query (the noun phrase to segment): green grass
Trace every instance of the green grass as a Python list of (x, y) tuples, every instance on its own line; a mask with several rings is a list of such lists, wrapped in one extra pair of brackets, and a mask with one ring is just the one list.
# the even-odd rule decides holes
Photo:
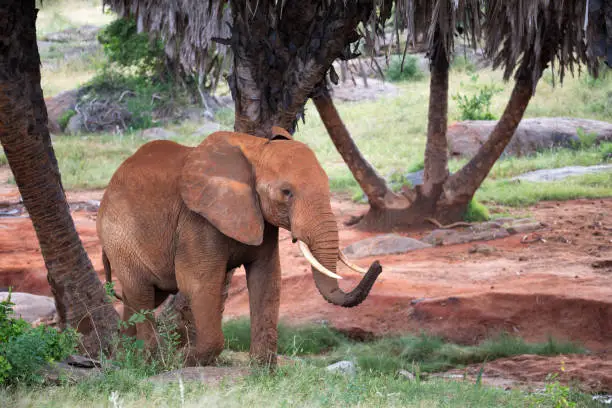
[[(278, 327), (278, 353), (285, 355), (296, 355), (317, 354), (325, 352), (338, 347), (347, 341), (346, 337), (327, 326), (320, 325), (314, 326), (293, 327), (280, 323)], [(224, 322), (223, 329), (227, 349), (235, 351), (248, 351), (250, 346), (250, 321), (247, 319), (235, 319)]]
[(570, 343), (558, 342), (552, 339), (545, 343), (529, 344), (518, 338), (503, 334), (475, 346), (462, 346), (446, 342), (438, 337), (423, 334), (419, 336), (406, 336), (390, 338), (384, 338), (371, 343), (348, 343), (330, 354), (325, 363), (347, 359), (355, 361), (362, 370), (380, 373), (394, 373), (401, 369), (422, 372), (436, 372), (477, 363), (481, 363), (499, 358), (525, 354), (550, 355), (580, 353), (584, 351), (580, 346)]
[(37, 36), (41, 37), (47, 34), (84, 25), (102, 26), (109, 23), (114, 19), (114, 15), (109, 12), (102, 13), (102, 0), (37, 0), (37, 5), (40, 9), (37, 20)]
[[(77, 386), (64, 386), (41, 389), (19, 389), (12, 391), (0, 390), (0, 405), (8, 407), (65, 407), (82, 406), (85, 401), (88, 406), (113, 406), (112, 397), (119, 403), (114, 406), (131, 407), (183, 406), (188, 407), (217, 406), (231, 407), (258, 406), (275, 407), (306, 406), (311, 407), (349, 407), (353, 406), (368, 407), (490, 407), (494, 406), (515, 407), (529, 406), (530, 396), (518, 391), (507, 392), (500, 389), (473, 385), (469, 383), (439, 380), (429, 381), (410, 381), (391, 375), (358, 374), (354, 377), (335, 375), (306, 364), (300, 364), (293, 367), (281, 367), (273, 374), (257, 373), (232, 384), (226, 383), (219, 386), (204, 386), (198, 383), (180, 384), (153, 385), (132, 376), (115, 374), (113, 380), (92, 380)], [(585, 395), (574, 394), (572, 398), (585, 406), (594, 406)]]

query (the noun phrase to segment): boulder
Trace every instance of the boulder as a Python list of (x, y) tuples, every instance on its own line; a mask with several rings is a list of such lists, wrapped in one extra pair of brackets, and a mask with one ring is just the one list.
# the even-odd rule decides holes
[(582, 166), (570, 166), (553, 169), (545, 169), (528, 172), (512, 178), (512, 180), (517, 180), (535, 182), (547, 182), (559, 180), (572, 176), (576, 176), (588, 174), (594, 174), (602, 172), (612, 172), (612, 164), (602, 164), (604, 165)]
[[(580, 139), (577, 129), (581, 128), (586, 135), (596, 135), (591, 142), (598, 144), (604, 141), (612, 141), (612, 123), (586, 119), (566, 118), (533, 118), (522, 120), (512, 139), (504, 151), (504, 155), (514, 156), (529, 155), (541, 150), (557, 147), (575, 147), (586, 141)], [(485, 143), (497, 122), (493, 121), (464, 121), (450, 125), (447, 135), (449, 152), (450, 156), (457, 156), (467, 158), (473, 157), (481, 146)]]
[(356, 368), (354, 363), (350, 361), (340, 361), (330, 365), (325, 368), (329, 372), (338, 373), (346, 375), (356, 375)]
[(434, 230), (422, 239), (423, 242), (433, 245), (450, 245), (468, 243), (474, 241), (483, 241), (504, 238), (510, 235), (506, 229), (502, 228), (483, 229), (479, 230), (470, 228), (466, 230), (438, 229)]
[(375, 256), (404, 253), (413, 250), (431, 247), (431, 245), (412, 238), (402, 236), (395, 234), (385, 234), (358, 241), (346, 247), (343, 251), (349, 258), (362, 258), (371, 256)]
[[(42, 296), (19, 292), (13, 292), (11, 295), (11, 302), (15, 304), (13, 307), (14, 315), (16, 317), (21, 317), (29, 323), (34, 323), (38, 321), (43, 321), (54, 320), (56, 313), (55, 300), (51, 297)], [(9, 294), (8, 292), (0, 292), (0, 301), (3, 301), (7, 299)]]
[(62, 132), (62, 130), (59, 124), (59, 120), (65, 112), (74, 108), (77, 102), (78, 90), (75, 89), (63, 92), (53, 97), (46, 98), (45, 102), (48, 114), (48, 124), (50, 133), (58, 134)]
[(83, 131), (84, 127), (84, 120), (83, 116), (79, 114), (74, 114), (69, 120), (64, 131), (66, 133), (70, 135), (77, 135), (81, 133)]

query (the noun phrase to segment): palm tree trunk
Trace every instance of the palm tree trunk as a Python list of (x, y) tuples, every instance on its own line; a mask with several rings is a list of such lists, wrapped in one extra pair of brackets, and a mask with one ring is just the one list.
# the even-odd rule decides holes
[(351, 137), (338, 112), (328, 91), (322, 87), (322, 90), (315, 95), (312, 99), (333, 143), (362, 189), (367, 196), (370, 206), (382, 209), (392, 200), (397, 200), (406, 201), (406, 199), (392, 192), (387, 186), (385, 181), (362, 155), (354, 141)]
[(509, 143), (521, 120), (532, 96), (536, 85), (531, 78), (530, 72), (517, 78), (509, 101), (501, 117), (488, 139), (473, 158), (459, 171), (451, 176), (445, 184), (443, 203), (445, 207), (454, 206), (465, 207), (469, 202)]
[(37, 11), (34, 0), (13, 0), (0, 5), (0, 19), (3, 23), (0, 29), (0, 139), (20, 192), (35, 229), (48, 272), (48, 280), (53, 291), (61, 325), (75, 327), (83, 334), (82, 343), (85, 350), (94, 356), (106, 348), (117, 325), (117, 314), (111, 304), (106, 302), (103, 288), (82, 245), (69, 212), (47, 126), (47, 113), (40, 84), (40, 59), (37, 46), (35, 24)]
[(431, 69), (427, 140), (424, 163), (424, 184), (421, 191), (424, 195), (432, 198), (440, 194), (442, 185), (448, 177), (448, 157), (446, 131), (447, 133), (448, 111), (449, 61), (440, 37), (438, 28), (434, 35), (434, 50), (431, 60)]

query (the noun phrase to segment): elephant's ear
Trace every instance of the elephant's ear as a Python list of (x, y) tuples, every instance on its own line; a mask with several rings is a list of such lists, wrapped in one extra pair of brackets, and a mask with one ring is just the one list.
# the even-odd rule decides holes
[(251, 163), (246, 158), (239, 147), (232, 144), (224, 138), (209, 137), (193, 150), (187, 157), (182, 171), (180, 185), (180, 194), (188, 208), (204, 217), (224, 234), (236, 240), (249, 245), (260, 245), (263, 240), (264, 221), (254, 187), (254, 175)]
[(289, 140), (293, 140), (292, 136), (291, 135), (288, 131), (281, 127), (277, 126), (272, 126), (271, 131), (272, 129), (272, 136), (271, 140), (277, 140), (281, 139)]

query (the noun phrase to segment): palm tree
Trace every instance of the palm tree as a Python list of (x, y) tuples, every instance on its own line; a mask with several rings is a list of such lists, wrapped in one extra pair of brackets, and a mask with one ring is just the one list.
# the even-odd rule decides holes
[(35, 24), (37, 12), (34, 0), (11, 0), (0, 3), (0, 103), (0, 139), (18, 187), (37, 234), (60, 319), (62, 325), (77, 328), (82, 335), (82, 346), (91, 355), (97, 355), (101, 349), (105, 349), (117, 327), (117, 315), (111, 304), (106, 302), (103, 288), (82, 245), (69, 212), (47, 126), (47, 113), (40, 82), (40, 59), (37, 46)]
[[(610, 2), (579, 0), (556, 2), (545, 0), (283, 0), (209, 0), (204, 7), (186, 0), (181, 3), (174, 2), (135, 0), (104, 0), (121, 15), (136, 14), (144, 28), (162, 36), (166, 41), (168, 53), (188, 65), (203, 66), (207, 52), (216, 42), (227, 45), (232, 53), (232, 71), (228, 78), (236, 108), (235, 129), (268, 138), (273, 124), (294, 132), (298, 119), (304, 118), (304, 104), (312, 98), (331, 138), (369, 200), (370, 209), (360, 222), (362, 228), (380, 230), (413, 226), (427, 217), (434, 217), (443, 222), (461, 218), (468, 204), (513, 135), (544, 69), (554, 62), (561, 81), (566, 70), (585, 64), (596, 74), (596, 55), (612, 54), (612, 28), (606, 28), (606, 12), (610, 13)], [(394, 19), (396, 29), (405, 29), (409, 41), (424, 40), (431, 64), (430, 103), (423, 185), (405, 189), (400, 193), (393, 193), (360, 152), (343, 123), (326, 88), (326, 77), (338, 79), (331, 63), (337, 59), (346, 60), (356, 56), (355, 47), (363, 30), (368, 35), (377, 35), (389, 19)], [(446, 138), (448, 95), (448, 74), (455, 37), (459, 31), (474, 47), (484, 40), (486, 53), (494, 62), (494, 67), (503, 67), (506, 81), (514, 74), (515, 87), (504, 113), (488, 141), (464, 168), (451, 175), (448, 168)], [(588, 49), (587, 44), (595, 44), (595, 50)]]

